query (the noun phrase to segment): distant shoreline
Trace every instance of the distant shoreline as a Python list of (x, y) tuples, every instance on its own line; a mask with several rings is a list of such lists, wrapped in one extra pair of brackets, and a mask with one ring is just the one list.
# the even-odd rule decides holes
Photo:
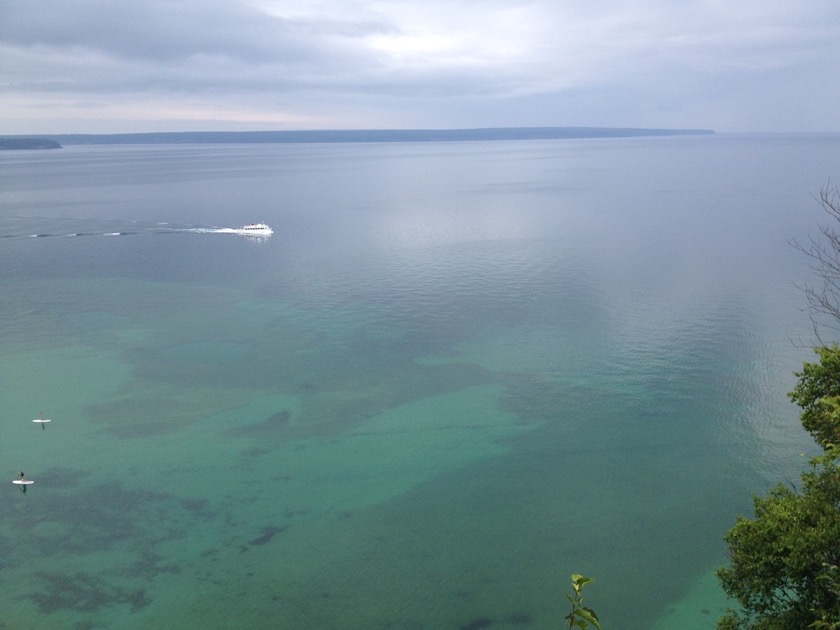
[(46, 137), (18, 136), (0, 136), (0, 150), (32, 150), (55, 149), (61, 148), (60, 144), (54, 140)]
[(694, 129), (661, 129), (582, 127), (510, 127), (506, 128), (372, 130), (315, 130), (301, 131), (161, 132), (106, 134), (46, 134), (42, 136), (0, 136), (0, 148), (48, 148), (4, 146), (27, 141), (50, 141), (60, 146), (68, 145), (137, 144), (190, 144), (269, 143), (369, 143), (402, 142), (479, 141), (593, 138), (610, 138), (714, 134), (714, 130)]

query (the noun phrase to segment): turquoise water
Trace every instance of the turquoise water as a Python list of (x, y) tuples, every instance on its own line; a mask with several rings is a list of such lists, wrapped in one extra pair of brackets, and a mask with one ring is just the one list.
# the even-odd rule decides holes
[[(64, 147), (61, 151), (0, 153), (0, 454), (8, 480), (0, 511), (1, 622), (10, 628), (556, 628), (565, 614), (569, 573), (595, 576), (588, 600), (609, 629), (710, 628), (726, 603), (710, 573), (726, 559), (722, 538), (738, 513), (750, 513), (750, 495), (798, 473), (811, 446), (785, 396), (802, 361), (810, 359), (811, 326), (795, 283), (808, 279), (807, 263), (786, 241), (816, 233), (823, 216), (813, 196), (835, 173), (840, 137), (719, 137), (413, 144)], [(276, 234), (264, 242), (203, 231), (257, 220), (271, 224)], [(11, 482), (20, 469), (37, 482), (24, 493)], [(53, 421), (42, 428), (30, 421), (43, 410)]]

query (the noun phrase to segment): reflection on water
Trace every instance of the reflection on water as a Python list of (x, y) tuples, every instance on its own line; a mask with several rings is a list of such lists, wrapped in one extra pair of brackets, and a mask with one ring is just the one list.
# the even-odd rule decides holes
[[(0, 248), (0, 381), (3, 460), (39, 479), (25, 496), (10, 484), (0, 516), (0, 545), (8, 627), (176, 627), (507, 628), (556, 626), (566, 611), (560, 593), (572, 571), (597, 577), (589, 600), (610, 627), (650, 629), (660, 619), (708, 628), (722, 604), (708, 573), (723, 557), (722, 537), (756, 492), (799, 469), (808, 442), (785, 395), (808, 351), (790, 342), (811, 332), (794, 285), (808, 270), (785, 243), (814, 229), (820, 219), (807, 194), (825, 183), (819, 174), (838, 143), (723, 137), (680, 139), (342, 146), (71, 147), (42, 156), (3, 156), (0, 232)], [(274, 236), (260, 245), (199, 231), (256, 219), (272, 224)], [(126, 238), (21, 238), (32, 234), (121, 234)], [(29, 420), (43, 407), (56, 420), (43, 432)]]

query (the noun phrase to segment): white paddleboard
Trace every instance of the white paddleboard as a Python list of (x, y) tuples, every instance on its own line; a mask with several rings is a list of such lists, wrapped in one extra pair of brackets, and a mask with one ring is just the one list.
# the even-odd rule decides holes
[(38, 418), (31, 420), (36, 423), (46, 423), (51, 422), (51, 419)]
[(34, 480), (24, 480), (16, 479), (11, 482), (18, 485), (29, 485), (34, 484)]

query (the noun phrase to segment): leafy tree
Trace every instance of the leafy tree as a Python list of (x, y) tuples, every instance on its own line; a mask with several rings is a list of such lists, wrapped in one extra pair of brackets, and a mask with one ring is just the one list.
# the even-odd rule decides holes
[(813, 628), (820, 630), (840, 630), (840, 484), (840, 348), (835, 345), (815, 349), (820, 357), (819, 363), (805, 365), (796, 388), (789, 395), (802, 409), (801, 422), (823, 449), (823, 453), (811, 459), (799, 489), (778, 485), (765, 497), (754, 497), (755, 518), (740, 517), (725, 538), (730, 552), (730, 566), (718, 569), (717, 574), (725, 592), (742, 606), (742, 611), (729, 610), (718, 622), (718, 630), (787, 630)]
[(802, 286), (817, 338), (820, 339), (819, 328), (826, 328), (837, 331), (840, 323), (840, 231), (837, 226), (840, 221), (840, 187), (829, 184), (822, 189), (817, 200), (831, 220), (828, 224), (820, 226), (820, 238), (810, 238), (804, 242), (793, 240), (792, 245), (810, 259), (812, 269), (817, 279), (817, 283), (808, 283)]
[(789, 397), (802, 408), (801, 420), (803, 427), (810, 432), (819, 445), (825, 449), (832, 444), (840, 445), (840, 381), (840, 353), (836, 344), (829, 347), (819, 347), (814, 350), (820, 357), (819, 363), (805, 363), (802, 372), (795, 374), (800, 379)]
[(788, 395), (802, 409), (801, 422), (822, 449), (822, 454), (810, 460), (799, 489), (778, 484), (764, 497), (754, 497), (754, 519), (740, 517), (725, 538), (730, 550), (730, 566), (720, 568), (717, 573), (725, 592), (742, 606), (742, 611), (729, 610), (718, 622), (719, 630), (794, 630), (812, 628), (819, 630), (840, 630), (840, 348), (836, 345), (825, 345), (820, 339), (820, 329), (840, 330), (840, 208), (840, 188), (828, 184), (820, 193), (818, 201), (832, 221), (819, 229), (822, 237), (802, 243), (794, 241), (793, 245), (810, 259), (817, 282), (803, 286), (815, 333), (821, 345), (815, 349), (820, 361), (805, 364), (794, 390)]

